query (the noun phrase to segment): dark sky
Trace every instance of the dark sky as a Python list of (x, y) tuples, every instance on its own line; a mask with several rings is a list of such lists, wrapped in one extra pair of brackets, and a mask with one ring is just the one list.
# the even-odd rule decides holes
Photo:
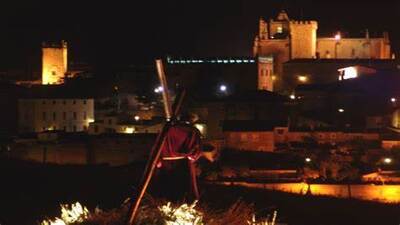
[(362, 35), (367, 27), (372, 35), (386, 30), (390, 32), (392, 43), (397, 52), (400, 38), (400, 1), (370, 1), (338, 0), (333, 1), (311, 0), (229, 0), (195, 0), (166, 0), (118, 1), (114, 0), (80, 1), (23, 1), (19, 0), (9, 1), (2, 0), (0, 4), (0, 53), (1, 67), (16, 67), (22, 65), (36, 66), (40, 61), (40, 43), (44, 40), (67, 39), (70, 47), (70, 61), (84, 61), (98, 65), (150, 62), (154, 57), (167, 55), (178, 56), (231, 56), (250, 55), (253, 40), (257, 30), (259, 17), (269, 18), (276, 15), (283, 8), (287, 10), (292, 19), (314, 19), (319, 21), (319, 33), (332, 35), (337, 30), (350, 32), (354, 35)]

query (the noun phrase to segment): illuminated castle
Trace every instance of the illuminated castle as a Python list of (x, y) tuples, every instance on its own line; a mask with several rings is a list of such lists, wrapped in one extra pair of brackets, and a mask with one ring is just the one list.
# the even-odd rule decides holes
[[(364, 38), (343, 38), (340, 33), (324, 38), (317, 37), (318, 21), (298, 21), (290, 20), (286, 12), (282, 10), (274, 21), (272, 18), (268, 23), (261, 18), (259, 22), (259, 32), (255, 39), (253, 49), (253, 54), (260, 58), (273, 56), (274, 62), (273, 70), (274, 72), (272, 79), (265, 80), (268, 82), (273, 82), (263, 86), (270, 91), (272, 86), (282, 86), (281, 82), (283, 71), (283, 63), (287, 62), (294, 59), (388, 59), (392, 58), (388, 32), (384, 32), (382, 37), (376, 38), (371, 38), (367, 30)], [(270, 72), (266, 64), (259, 60), (259, 72), (258, 76), (259, 80), (265, 79), (266, 71)]]
[(42, 85), (48, 85), (61, 84), (64, 82), (64, 78), (67, 71), (67, 42), (61, 40), (61, 43), (43, 43), (42, 46)]

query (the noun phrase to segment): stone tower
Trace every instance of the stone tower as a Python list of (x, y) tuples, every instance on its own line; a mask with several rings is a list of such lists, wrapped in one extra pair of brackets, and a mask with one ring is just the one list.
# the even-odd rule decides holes
[(59, 43), (43, 43), (42, 46), (42, 85), (48, 85), (61, 84), (64, 82), (64, 78), (67, 71), (67, 41), (62, 41)]
[(290, 29), (289, 27), (290, 33), (290, 59), (303, 58), (316, 58), (317, 39), (317, 35), (318, 23), (315, 21), (290, 21)]

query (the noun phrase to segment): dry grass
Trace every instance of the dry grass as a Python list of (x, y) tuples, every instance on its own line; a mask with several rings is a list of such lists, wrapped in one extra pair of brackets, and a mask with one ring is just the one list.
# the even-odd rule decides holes
[[(247, 221), (251, 221), (254, 211), (254, 206), (239, 200), (226, 210), (215, 210), (208, 207), (204, 204), (200, 204), (195, 208), (203, 214), (203, 221), (205, 225), (219, 225), (223, 224), (236, 225), (248, 225)], [(88, 225), (126, 225), (127, 214), (128, 210), (128, 204), (124, 204), (119, 208), (106, 211), (96, 210), (96, 212), (92, 213), (87, 220), (79, 224)], [(157, 207), (166, 203), (165, 201), (148, 201), (141, 207), (138, 219), (138, 225), (165, 225), (165, 218)]]

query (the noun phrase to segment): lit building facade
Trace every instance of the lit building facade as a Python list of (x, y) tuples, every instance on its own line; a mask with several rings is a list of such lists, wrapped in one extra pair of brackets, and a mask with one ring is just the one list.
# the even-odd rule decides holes
[(67, 42), (61, 40), (61, 43), (43, 43), (42, 48), (42, 84), (46, 85), (63, 84), (65, 75), (67, 73), (68, 67), (67, 69), (68, 64), (67, 53)]
[[(260, 57), (269, 57), (272, 55), (274, 59), (274, 65), (273, 69), (275, 78), (273, 83), (280, 90), (286, 88), (282, 76), (283, 72), (283, 64), (291, 60), (298, 59), (391, 59), (392, 57), (388, 32), (384, 32), (382, 37), (370, 37), (369, 32), (365, 31), (365, 37), (359, 38), (349, 38), (343, 37), (340, 33), (332, 34), (332, 37), (317, 37), (318, 22), (313, 20), (309, 21), (300, 21), (290, 20), (286, 12), (282, 10), (275, 20), (272, 19), (267, 22), (261, 18), (259, 22), (259, 32), (255, 39), (253, 49), (253, 55)], [(258, 77), (262, 76), (260, 69)], [(305, 81), (304, 78), (300, 83)]]
[(62, 130), (66, 132), (81, 132), (87, 130), (90, 122), (94, 122), (94, 100), (91, 98), (78, 98), (74, 99), (68, 98), (27, 98), (18, 100), (18, 129), (20, 133), (33, 132), (41, 132), (49, 130)]
[(136, 121), (125, 121), (121, 120), (116, 116), (105, 116), (98, 119), (94, 122), (89, 125), (88, 133), (91, 135), (97, 135), (110, 133), (129, 134), (136, 134), (141, 133), (156, 134), (160, 132), (162, 128), (163, 123), (156, 121), (147, 120), (143, 120), (138, 117)]

